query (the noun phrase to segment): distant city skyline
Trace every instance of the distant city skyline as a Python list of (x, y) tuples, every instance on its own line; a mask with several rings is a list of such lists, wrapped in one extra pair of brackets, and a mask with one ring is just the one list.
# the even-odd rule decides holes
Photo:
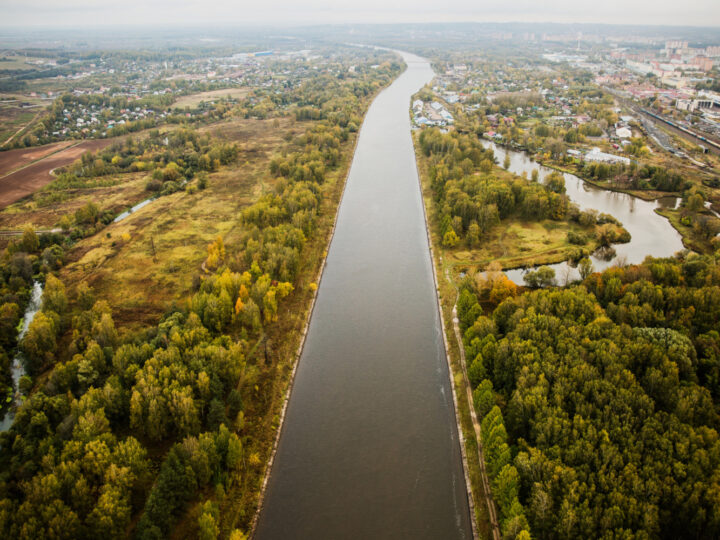
[(261, 2), (222, 0), (63, 0), (0, 0), (0, 27), (50, 26), (59, 27), (90, 27), (120, 25), (248, 25), (252, 24), (275, 25), (298, 25), (340, 23), (412, 23), (435, 22), (532, 22), (678, 25), (720, 27), (720, 0), (694, 0), (687, 2), (660, 0), (607, 0), (603, 2), (583, 0), (511, 0), (503, 2), (484, 0), (449, 0), (440, 3), (433, 0), (364, 0), (360, 1), (336, 0), (269, 0)]

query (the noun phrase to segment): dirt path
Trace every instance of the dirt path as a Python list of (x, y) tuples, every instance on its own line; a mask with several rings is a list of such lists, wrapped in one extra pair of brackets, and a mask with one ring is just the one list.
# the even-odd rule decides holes
[(27, 129), (38, 120), (38, 119), (43, 113), (46, 110), (43, 108), (27, 123), (19, 129), (3, 142), (0, 146), (6, 145), (11, 142), (14, 138)]
[[(7, 237), (22, 236), (25, 231), (21, 230), (0, 230), (0, 237)], [(50, 234), (59, 233), (64, 230), (60, 228), (54, 228), (52, 229), (38, 229), (34, 231), (37, 234)]]
[(0, 152), (0, 178), (12, 173), (71, 146), (78, 144), (81, 141), (69, 140), (41, 146), (9, 150)]
[(33, 193), (51, 182), (53, 178), (51, 171), (59, 167), (68, 165), (77, 159), (84, 153), (88, 151), (94, 151), (104, 148), (113, 142), (109, 138), (100, 140), (87, 140), (73, 146), (64, 148), (0, 178), (0, 210), (5, 207)]
[[(481, 433), (481, 429), (473, 403), (472, 390), (467, 372), (467, 366), (464, 348), (458, 323), (457, 310), (457, 300), (459, 297), (459, 290), (452, 312), (452, 323), (460, 354), (460, 364), (463, 376), (463, 384), (466, 394), (473, 426), (478, 447), (478, 454), (483, 490), (486, 495), (485, 499), (486, 501), (494, 540), (501, 540), (501, 537), (495, 504), (492, 498), (490, 485), (486, 470)], [(447, 268), (444, 274), (449, 283), (457, 290), (449, 275)]]

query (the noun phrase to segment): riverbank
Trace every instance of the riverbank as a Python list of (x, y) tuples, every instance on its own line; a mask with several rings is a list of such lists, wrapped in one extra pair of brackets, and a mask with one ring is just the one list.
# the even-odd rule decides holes
[(617, 187), (583, 176), (580, 171), (574, 171), (559, 165), (554, 162), (537, 160), (525, 149), (521, 147), (516, 148), (493, 140), (492, 143), (506, 150), (525, 153), (536, 163), (541, 166), (578, 177), (587, 183), (604, 190), (618, 193), (622, 193), (648, 201), (655, 201), (667, 197), (679, 197), (682, 195), (677, 192), (663, 192), (655, 190), (631, 190)]
[[(574, 171), (561, 166), (551, 161), (534, 161), (540, 166), (577, 177), (586, 183), (604, 191), (625, 194), (649, 202), (660, 201), (664, 199), (679, 199), (683, 195), (678, 192), (663, 192), (655, 190), (636, 190), (619, 188), (581, 175), (580, 171)], [(701, 253), (712, 253), (714, 249), (710, 241), (698, 237), (693, 228), (682, 224), (678, 212), (671, 208), (662, 207), (654, 209), (655, 213), (665, 218), (681, 237), (683, 246), (688, 249)], [(535, 264), (551, 264), (559, 262), (551, 257), (543, 258)], [(506, 151), (521, 151), (533, 158), (523, 150), (516, 150), (500, 143), (492, 142), (497, 146), (501, 147)], [(508, 269), (522, 267), (525, 265), (515, 266), (506, 266), (503, 262), (503, 268)]]
[(687, 249), (703, 254), (709, 254), (713, 253), (714, 249), (712, 241), (699, 238), (692, 227), (682, 223), (680, 213), (676, 211), (668, 209), (656, 209), (655, 212), (667, 219), (674, 229), (681, 235), (683, 244)]
[(450, 379), (443, 341), (421, 197), (406, 112), (411, 94), (431, 77), (432, 71), (423, 60), (405, 54), (409, 69), (374, 101), (364, 120), (304, 346), (294, 379), (271, 473), (254, 537), (264, 539), (414, 536), (432, 538), (473, 538), (473, 533)]
[[(509, 270), (555, 264), (581, 258), (596, 252), (603, 247), (602, 243), (592, 238), (591, 234), (597, 234), (598, 225), (590, 235), (586, 229), (563, 222), (548, 220), (541, 222), (524, 221), (517, 219), (507, 219), (496, 230), (489, 233), (478, 248), (462, 248), (444, 249), (447, 265), (458, 273), (467, 273), (475, 271), (482, 271), (492, 262), (498, 262), (504, 270)], [(587, 242), (582, 245), (571, 244), (568, 240), (568, 234), (581, 234), (587, 236)], [(620, 227), (613, 227), (619, 231)]]
[[(462, 364), (462, 344), (455, 338), (453, 325), (456, 290), (444, 264), (440, 249), (441, 239), (437, 233), (438, 226), (433, 204), (432, 191), (427, 180), (426, 168), (420, 154), (415, 136), (413, 136), (414, 148), (419, 182), (423, 205), (423, 211), (436, 289), (436, 293), (443, 329), (443, 336), (450, 373), (457, 420), (461, 439), (466, 476), (474, 521), (474, 531), (477, 537), (499, 539), (499, 531), (494, 503), (485, 471), (482, 443), (477, 433), (474, 406), (471, 399), (472, 391), (466, 376), (467, 367)], [(447, 279), (438, 279), (443, 275)]]
[[(630, 242), (621, 244), (612, 243), (616, 257), (606, 257), (609, 253), (604, 253), (589, 257), (596, 271), (603, 270), (619, 261), (623, 264), (636, 264), (642, 262), (647, 255), (658, 257), (668, 257), (684, 249), (681, 236), (672, 226), (665, 217), (659, 215), (654, 211), (660, 207), (674, 207), (676, 199), (661, 199), (657, 201), (647, 201), (625, 193), (611, 191), (594, 185), (573, 174), (565, 173), (565, 194), (582, 210), (594, 210), (601, 219), (604, 213), (617, 219), (630, 234), (631, 238)], [(486, 148), (493, 149), (498, 161), (503, 162), (505, 157), (509, 157), (509, 171), (515, 174), (530, 177), (533, 171), (538, 170), (538, 180), (543, 181), (557, 170), (537, 163), (526, 152), (518, 152), (501, 147), (484, 140), (482, 144)], [(579, 277), (578, 271), (565, 263), (560, 263), (552, 266), (558, 276), (564, 277), (568, 281)], [(521, 270), (511, 270), (505, 273), (517, 284), (524, 284), (524, 276)]]
[[(455, 274), (483, 272), (491, 262), (499, 263), (503, 269), (509, 270), (581, 260), (611, 243), (616, 244), (631, 240), (631, 235), (612, 217), (571, 209), (567, 197), (562, 195), (565, 191), (565, 183), (560, 179), (561, 186), (549, 189), (527, 179), (530, 171), (505, 170), (487, 163), (487, 170), (468, 170), (462, 179), (456, 179), (434, 194), (447, 192), (453, 194), (440, 203), (432, 202), (434, 208), (448, 204), (452, 205), (452, 224), (446, 210), (445, 225), (438, 225), (438, 230), (446, 231), (450, 224), (457, 238), (448, 242), (442, 239), (443, 252), (446, 264)], [(422, 143), (422, 135), (418, 135), (416, 157), (429, 189), (434, 174), (440, 175), (446, 166), (441, 158), (428, 157), (419, 147)], [(485, 209), (479, 208), (473, 200), (481, 195), (495, 201), (491, 206), (493, 212), (498, 205), (503, 205), (502, 219), (499, 214), (489, 226)], [(468, 144), (467, 135), (460, 135), (457, 142), (447, 134), (443, 144)], [(441, 171), (435, 174), (434, 166)], [(539, 206), (540, 214), (533, 206)], [(424, 144), (442, 144), (438, 141), (431, 143)], [(429, 137), (435, 137), (431, 131)]]
[[(336, 183), (336, 194), (339, 190), (332, 212), (333, 217), (332, 225), (324, 243), (322, 253), (317, 259), (319, 263), (316, 273), (316, 279), (308, 289), (311, 295), (308, 306), (301, 315), (302, 331), (298, 334), (293, 332), (286, 334), (287, 348), (295, 350), (293, 358), (289, 365), (289, 372), (281, 382), (277, 393), (282, 397), (279, 414), (275, 411), (270, 411), (274, 419), (277, 415), (277, 422), (273, 421), (273, 427), (275, 434), (271, 451), (262, 475), (262, 482), (249, 530), (248, 537), (253, 539), (261, 510), (275, 459), (282, 430), (297, 370), (305, 344), (309, 327), (326, 263), (329, 247), (335, 234), (339, 213), (339, 209), (342, 203), (352, 162), (357, 148), (361, 127), (354, 135), (352, 151), (346, 159), (342, 171), (337, 178), (343, 179)], [(382, 88), (369, 100), (370, 104), (384, 88)], [(275, 333), (281, 335), (285, 332), (280, 331)]]
[(622, 193), (648, 201), (655, 201), (667, 197), (679, 197), (682, 195), (677, 192), (663, 192), (655, 190), (633, 190), (615, 187), (604, 182), (600, 182), (582, 175), (580, 171), (574, 171), (560, 166), (552, 162), (537, 161), (538, 164), (555, 170), (561, 172), (574, 175), (583, 180), (583, 181), (596, 187), (611, 192)]

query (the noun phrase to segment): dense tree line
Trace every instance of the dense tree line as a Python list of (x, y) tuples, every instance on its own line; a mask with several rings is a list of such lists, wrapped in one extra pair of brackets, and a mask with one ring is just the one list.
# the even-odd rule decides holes
[(692, 185), (679, 174), (661, 166), (643, 165), (633, 162), (629, 165), (597, 163), (585, 163), (581, 169), (581, 175), (585, 177), (600, 180), (612, 179), (616, 183), (631, 189), (652, 189), (661, 191), (676, 192), (688, 189)]
[[(591, 211), (581, 211), (571, 203), (565, 192), (565, 182), (562, 174), (554, 173), (548, 176), (543, 183), (518, 177), (508, 180), (498, 176), (494, 170), (495, 160), (492, 149), (485, 149), (476, 136), (453, 132), (445, 134), (436, 129), (422, 130), (418, 140), (421, 152), (429, 159), (429, 178), (438, 210), (441, 237), (445, 247), (454, 247), (463, 241), (470, 247), (478, 246), (481, 239), (504, 220), (514, 218), (537, 221), (549, 219), (557, 221), (572, 221), (587, 229), (587, 234), (577, 234), (571, 242), (583, 246), (592, 236), (600, 245), (629, 241), (629, 235), (612, 216), (600, 215)], [(595, 230), (596, 225), (604, 226)]]
[(58, 190), (73, 187), (83, 187), (90, 179), (129, 172), (148, 171), (152, 178), (148, 186), (151, 191), (172, 190), (177, 189), (180, 182), (191, 179), (200, 171), (211, 172), (216, 170), (221, 166), (234, 162), (237, 157), (238, 149), (235, 144), (220, 141), (191, 129), (179, 129), (166, 132), (155, 130), (150, 131), (147, 136), (138, 138), (130, 137), (114, 143), (103, 151), (83, 153), (80, 160), (62, 170), (57, 180), (50, 185), (52, 189)]
[(533, 536), (540, 538), (716, 538), (720, 533), (720, 448), (718, 404), (720, 397), (720, 267), (712, 257), (694, 255), (676, 259), (648, 259), (645, 263), (592, 274), (581, 284), (564, 289), (547, 289), (518, 295), (515, 289), (498, 298), (497, 307), (486, 315), (477, 301), (487, 302), (488, 283), (465, 280), (458, 306), (477, 411), (481, 415), (486, 458), (505, 534), (511, 538), (527, 525)]
[[(398, 75), (402, 68), (401, 64), (384, 53), (374, 53), (370, 59), (340, 62), (327, 68), (327, 71), (306, 79), (296, 86), (287, 88), (282, 92), (258, 89), (241, 103), (241, 107), (246, 117), (266, 118), (286, 109), (292, 110), (297, 121), (316, 120), (325, 120), (344, 129), (349, 127), (351, 131), (357, 131), (362, 118), (358, 115), (358, 106), (367, 98), (386, 85)], [(353, 72), (348, 71), (352, 66)]]
[(42, 280), (44, 275), (58, 269), (63, 263), (65, 252), (69, 244), (62, 234), (50, 234), (36, 235), (32, 229), (28, 227), (20, 238), (11, 241), (0, 255), (0, 393), (3, 402), (10, 403), (13, 391), (11, 373), (12, 357), (16, 354), (18, 328), (31, 296), (34, 279)]

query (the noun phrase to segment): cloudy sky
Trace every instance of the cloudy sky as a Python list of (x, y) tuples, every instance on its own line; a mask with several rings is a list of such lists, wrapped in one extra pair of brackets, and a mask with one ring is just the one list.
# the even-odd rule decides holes
[(439, 0), (196, 0), (0, 0), (0, 26), (79, 26), (136, 25), (275, 24), (290, 25), (320, 23), (454, 22), (459, 21), (488, 22), (586, 22), (640, 24), (664, 24), (720, 27), (720, 0)]

